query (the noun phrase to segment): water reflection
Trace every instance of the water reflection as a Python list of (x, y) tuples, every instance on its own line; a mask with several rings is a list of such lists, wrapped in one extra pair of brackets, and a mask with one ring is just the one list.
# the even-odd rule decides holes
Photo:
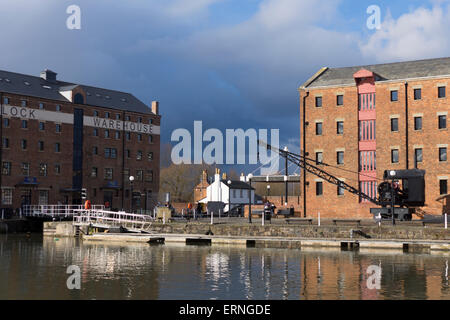
[[(409, 254), (393, 251), (349, 251), (308, 249), (296, 250), (225, 247), (202, 247), (179, 245), (150, 246), (145, 244), (132, 244), (126, 245), (95, 243), (83, 243), (71, 238), (62, 239), (16, 236), (9, 235), (0, 237), (0, 299), (7, 299), (449, 299), (448, 260), (450, 255)], [(78, 265), (81, 270), (81, 290), (68, 290), (66, 284), (67, 277), (66, 270), (69, 265)], [(379, 290), (369, 289), (367, 283), (369, 277), (368, 268), (374, 265), (382, 268)]]

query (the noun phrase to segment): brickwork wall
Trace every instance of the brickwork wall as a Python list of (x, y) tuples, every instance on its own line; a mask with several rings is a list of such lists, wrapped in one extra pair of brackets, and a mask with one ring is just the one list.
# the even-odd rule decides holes
[[(358, 184), (358, 175), (337, 168), (358, 172), (358, 100), (356, 84), (354, 86), (340, 87), (314, 88), (309, 89), (309, 96), (306, 100), (306, 120), (309, 124), (306, 128), (306, 150), (311, 158), (315, 158), (315, 151), (323, 151), (323, 161), (336, 167), (322, 167), (328, 172), (340, 178), (344, 178), (345, 182), (357, 188)], [(435, 199), (439, 197), (439, 184), (438, 177), (450, 176), (450, 168), (449, 161), (440, 162), (438, 156), (438, 145), (448, 144), (450, 140), (449, 127), (449, 118), (447, 113), (447, 128), (439, 130), (437, 113), (450, 112), (449, 79), (433, 79), (429, 80), (410, 81), (408, 90), (409, 104), (409, 168), (414, 168), (414, 146), (423, 148), (423, 162), (419, 164), (417, 168), (426, 170), (426, 205), (423, 209), (429, 213), (438, 214), (443, 213), (443, 204)], [(393, 169), (406, 169), (405, 98), (405, 92), (404, 81), (384, 83), (376, 82), (376, 110), (377, 114), (376, 131), (377, 155), (377, 177), (381, 182), (384, 170)], [(318, 178), (307, 172), (307, 188), (306, 192), (307, 208), (307, 215), (314, 217), (320, 210), (321, 216), (341, 218), (350, 217), (371, 217), (369, 209), (375, 205), (368, 203), (360, 203), (357, 196), (345, 191), (343, 196), (337, 196), (337, 187), (326, 182), (323, 183), (323, 195), (316, 196), (315, 183)], [(414, 116), (418, 114), (423, 114), (423, 128), (419, 131), (414, 131)], [(447, 84), (447, 97), (442, 99), (437, 98), (437, 85)], [(390, 116), (399, 116), (399, 132), (391, 132)], [(399, 147), (399, 163), (391, 164), (391, 147)], [(336, 165), (336, 149), (344, 150), (344, 165)], [(336, 120), (344, 121), (344, 135), (336, 135)], [(320, 137), (315, 135), (315, 124), (318, 120), (323, 122), (323, 133)], [(422, 99), (415, 101), (413, 88), (422, 87)], [(398, 102), (390, 102), (390, 89), (398, 90)], [(341, 107), (336, 105), (336, 97), (339, 93), (344, 95), (344, 103)], [(315, 96), (322, 96), (322, 107), (315, 108)], [(306, 91), (300, 90), (302, 103)], [(302, 117), (303, 105), (300, 109)]]
[[(3, 162), (7, 161), (12, 163), (11, 175), (2, 175), (2, 188), (14, 188), (12, 205), (2, 205), (7, 208), (19, 208), (22, 201), (21, 197), (22, 193), (27, 193), (27, 188), (16, 187), (25, 177), (21, 171), (21, 162), (30, 162), (30, 177), (36, 177), (39, 184), (31, 190), (31, 204), (38, 204), (38, 190), (49, 190), (49, 204), (66, 203), (72, 203), (72, 194), (60, 191), (72, 187), (73, 128), (71, 124), (61, 124), (62, 128), (60, 133), (56, 132), (56, 123), (52, 121), (45, 121), (45, 130), (39, 130), (39, 120), (28, 120), (28, 128), (21, 129), (21, 118), (11, 117), (9, 127), (3, 127), (3, 137), (9, 139), (9, 147), (3, 149)], [(113, 179), (122, 187), (122, 157), (124, 153), (122, 142), (125, 133), (120, 131), (120, 139), (115, 139), (115, 130), (110, 130), (110, 138), (105, 138), (104, 129), (98, 128), (98, 138), (93, 135), (94, 127), (84, 126), (83, 155), (83, 187), (88, 189), (88, 197), (93, 204), (103, 204), (103, 195), (108, 181), (104, 179), (104, 168), (113, 168)], [(140, 169), (144, 170), (153, 170), (153, 182), (147, 182), (134, 180), (133, 191), (143, 193), (150, 190), (156, 200), (159, 188), (160, 136), (155, 133), (151, 144), (147, 135), (142, 133), (142, 141), (138, 141), (138, 133), (131, 132), (129, 141), (125, 139), (125, 150), (129, 149), (131, 153), (131, 158), (125, 158), (125, 168), (131, 169), (130, 174), (136, 177), (136, 170)], [(84, 109), (84, 116), (94, 116), (94, 110), (98, 112), (98, 117), (104, 118), (108, 111), (111, 119), (116, 119), (116, 114), (120, 114), (120, 120), (124, 120), (124, 115), (130, 116), (130, 122), (138, 122), (138, 117), (142, 117), (142, 122), (148, 124), (151, 118), (154, 126), (160, 126), (160, 116), (153, 114), (143, 114), (112, 109), (68, 103), (25, 96), (4, 93), (4, 97), (9, 98), (9, 105), (20, 107), (23, 99), (27, 102), (26, 108), (39, 109), (39, 103), (43, 103), (45, 111), (57, 111), (55, 106), (60, 105), (62, 113), (73, 114), (74, 108)], [(122, 208), (122, 190), (113, 191), (112, 208)], [(104, 155), (104, 148), (117, 148), (117, 159), (106, 159)], [(39, 163), (48, 163), (47, 176), (39, 176)], [(130, 204), (129, 192), (125, 191), (124, 208), (129, 210)], [(27, 140), (27, 151), (21, 150), (20, 143), (22, 139)], [(92, 167), (98, 167), (98, 174), (97, 179), (91, 176)], [(61, 174), (55, 174), (55, 164), (59, 164), (61, 168)], [(44, 151), (39, 151), (38, 141), (44, 141)], [(61, 143), (61, 152), (55, 152), (55, 143)], [(130, 184), (126, 176), (125, 181), (125, 190), (130, 190)], [(137, 160), (136, 155), (138, 150), (142, 151), (142, 160)], [(149, 161), (147, 157), (148, 152), (153, 152), (153, 160)], [(93, 154), (93, 146), (98, 147), (98, 155)], [(145, 198), (141, 197), (141, 207), (144, 208)]]

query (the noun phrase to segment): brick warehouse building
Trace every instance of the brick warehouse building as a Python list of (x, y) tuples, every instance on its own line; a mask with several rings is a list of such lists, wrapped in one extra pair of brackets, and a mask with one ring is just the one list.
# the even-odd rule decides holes
[[(81, 204), (81, 188), (87, 188), (87, 198), (94, 204), (105, 204), (107, 201), (112, 209), (131, 209), (131, 190), (133, 190), (133, 209), (150, 209), (156, 201), (159, 188), (160, 115), (158, 113), (158, 102), (154, 101), (150, 108), (130, 94), (116, 91), (59, 81), (53, 71), (45, 70), (37, 77), (4, 71), (0, 71), (0, 87), (2, 118), (0, 131), (2, 143), (0, 158), (2, 165), (1, 185), (2, 191), (2, 208), (18, 208), (25, 204)], [(130, 175), (135, 177), (132, 187), (129, 179)]]
[[(450, 139), (448, 117), (450, 106), (449, 88), (450, 84), (450, 58), (340, 68), (322, 68), (299, 88), (300, 95), (301, 149), (307, 157), (332, 165), (332, 167), (322, 165), (323, 169), (375, 198), (378, 185), (382, 180), (384, 170), (417, 168), (426, 170), (425, 178), (426, 188), (426, 205), (423, 209), (426, 213), (441, 214), (449, 211), (448, 183), (450, 175), (450, 166), (447, 155)], [(319, 211), (323, 217), (356, 217), (371, 218), (369, 208), (377, 206), (369, 202), (364, 202), (357, 196), (328, 183), (309, 173), (302, 172), (302, 191), (303, 215), (316, 217)]]

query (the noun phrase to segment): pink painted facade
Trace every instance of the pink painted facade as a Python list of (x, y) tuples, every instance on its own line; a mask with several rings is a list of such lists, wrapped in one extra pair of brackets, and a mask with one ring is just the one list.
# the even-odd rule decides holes
[(359, 105), (358, 117), (359, 129), (359, 143), (358, 147), (359, 155), (359, 184), (361, 191), (362, 191), (375, 199), (377, 192), (376, 167), (376, 103), (375, 80), (375, 76), (372, 72), (362, 69), (353, 75), (357, 85)]

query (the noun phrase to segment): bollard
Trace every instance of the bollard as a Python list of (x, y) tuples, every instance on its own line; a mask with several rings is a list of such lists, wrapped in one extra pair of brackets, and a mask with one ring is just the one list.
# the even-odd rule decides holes
[(214, 223), (213, 219), (214, 215), (213, 217), (213, 212), (211, 212), (211, 225), (215, 224)]
[(447, 213), (445, 213), (445, 229), (449, 228), (448, 227), (447, 217)]
[(166, 220), (165, 217), (165, 209), (163, 212), (163, 223), (164, 225)]
[(263, 209), (262, 216), (262, 226), (264, 226), (265, 218), (265, 212)]
[(318, 226), (322, 225), (321, 224), (320, 217), (320, 212), (318, 212)]

